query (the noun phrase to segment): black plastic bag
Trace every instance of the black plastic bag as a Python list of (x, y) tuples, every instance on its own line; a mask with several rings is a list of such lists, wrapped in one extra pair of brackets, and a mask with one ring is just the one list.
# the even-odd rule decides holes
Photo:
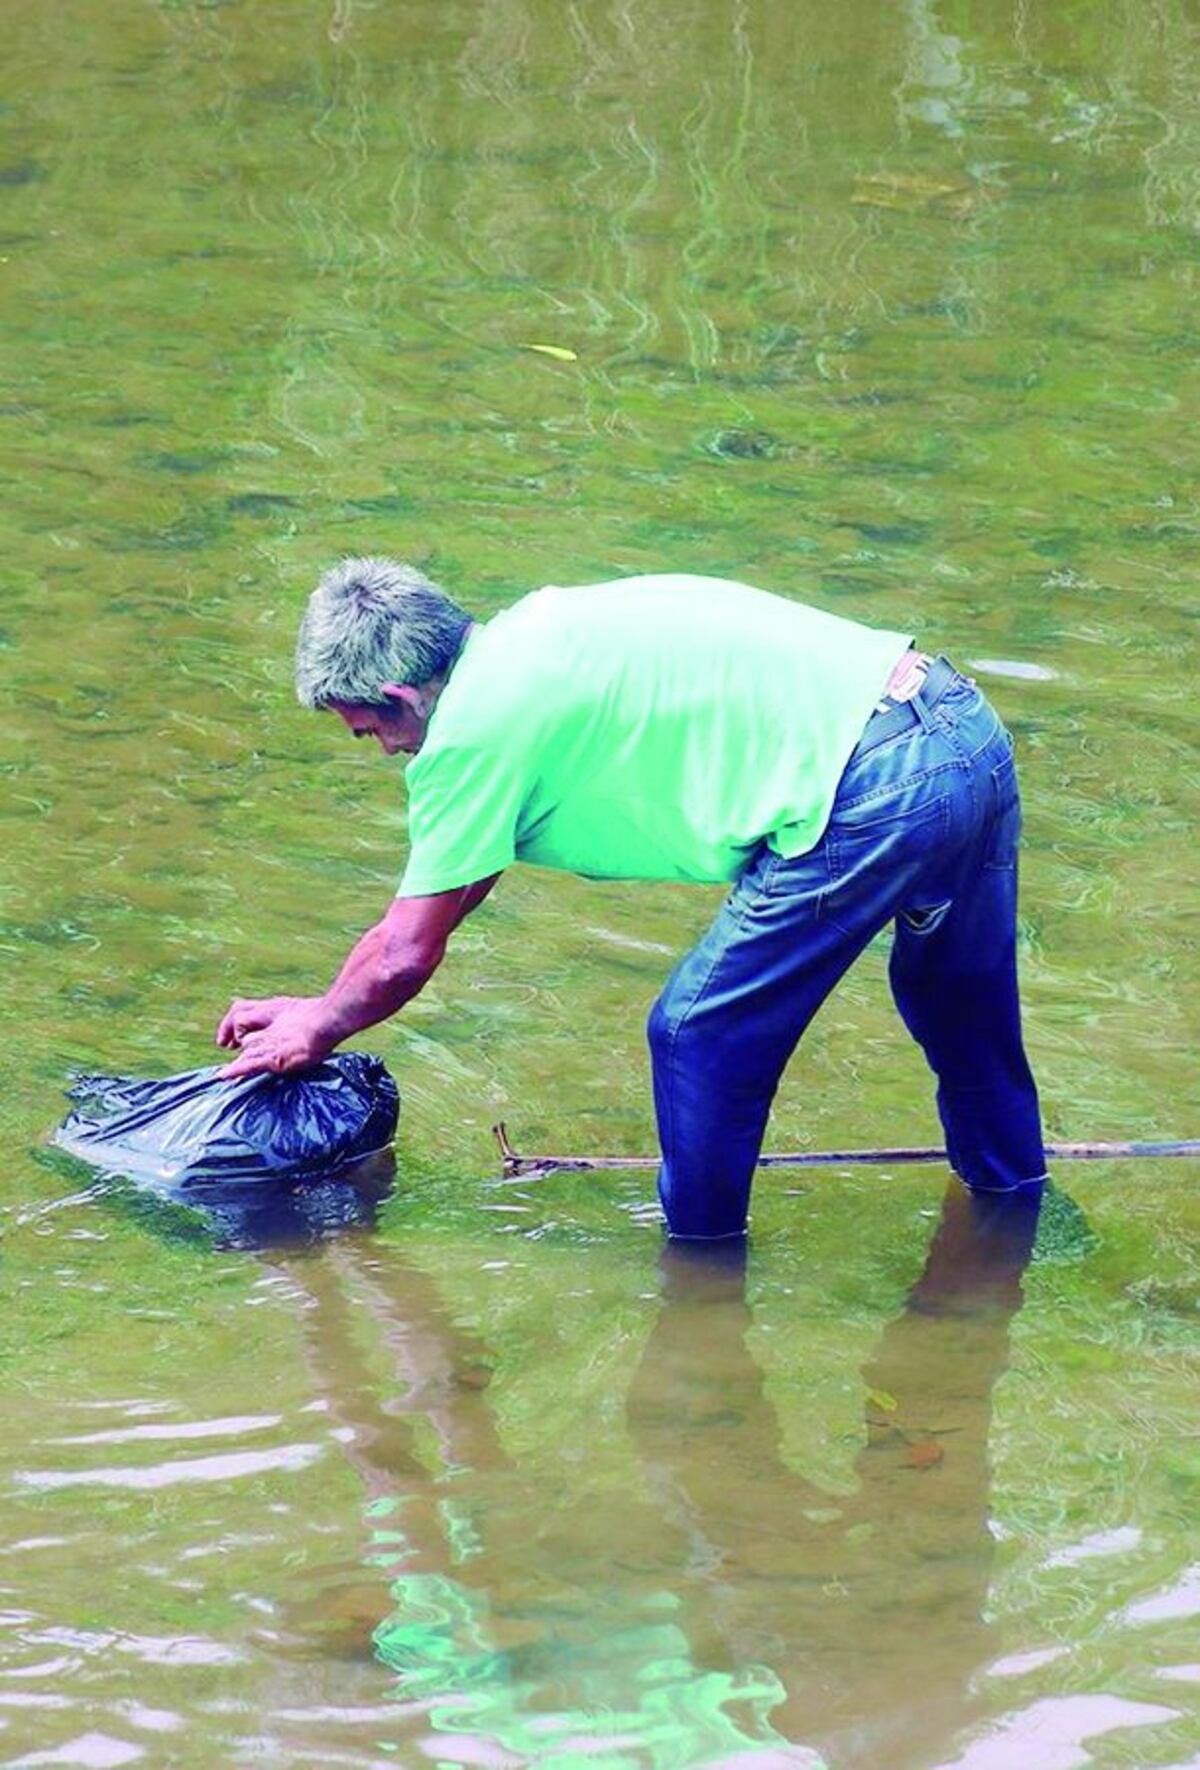
[(329, 1173), (383, 1149), (391, 1142), (398, 1120), (400, 1095), (393, 1079), (379, 1058), (344, 1052), (308, 1070), (280, 1076), (267, 1073), (225, 1080), (214, 1066), (159, 1080), (140, 1080), (99, 1075), (78, 1077), (69, 1095), (78, 1104), (54, 1136), (58, 1146), (108, 1172), (173, 1188), (209, 1181), (298, 1180)]
[(299, 1251), (348, 1234), (374, 1232), (381, 1204), (392, 1194), (396, 1167), (391, 1152), (383, 1152), (341, 1169), (334, 1175), (312, 1176), (296, 1184), (267, 1181), (256, 1184), (196, 1182), (173, 1195), (195, 1209), (205, 1223), (215, 1248), (248, 1251)]

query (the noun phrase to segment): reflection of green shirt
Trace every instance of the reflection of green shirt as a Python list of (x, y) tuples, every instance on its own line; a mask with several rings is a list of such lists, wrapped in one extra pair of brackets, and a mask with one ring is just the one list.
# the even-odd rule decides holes
[(494, 874), (516, 859), (596, 877), (717, 882), (735, 880), (763, 839), (788, 858), (812, 848), (825, 828), (838, 780), (908, 636), (869, 628), (727, 580), (663, 574), (577, 587), (546, 587), (526, 596), (472, 633), (433, 712), (424, 745), (408, 768), (410, 856), (399, 890), (403, 896), (431, 895)]

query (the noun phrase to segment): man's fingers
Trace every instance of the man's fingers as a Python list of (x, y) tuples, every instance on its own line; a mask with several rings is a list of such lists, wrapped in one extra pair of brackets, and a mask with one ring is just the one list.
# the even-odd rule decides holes
[(230, 1006), (217, 1029), (216, 1043), (221, 1046), (231, 1047), (241, 1045), (247, 1033), (263, 1029), (270, 1025), (277, 1011), (276, 1005), (266, 1001), (237, 1000)]
[(233, 1046), (240, 1043), (242, 1033), (249, 1029), (250, 1023), (248, 1016), (256, 1005), (250, 1000), (238, 998), (231, 1002), (218, 1027), (216, 1038), (217, 1044), (223, 1046)]
[(288, 1067), (286, 1060), (280, 1053), (266, 1049), (256, 1049), (252, 1047), (243, 1051), (239, 1056), (220, 1070), (220, 1079), (234, 1079), (241, 1076), (270, 1072), (279, 1073)]
[(219, 1075), (223, 1080), (260, 1073), (284, 1074), (292, 1070), (310, 1066), (313, 1060), (310, 1053), (287, 1040), (279, 1041), (267, 1032), (250, 1032), (243, 1041), (239, 1056), (220, 1070)]
[(221, 1068), (218, 1073), (219, 1079), (231, 1079), (263, 1072), (271, 1067), (260, 1058), (250, 1055), (241, 1057)]
[(298, 1025), (305, 1018), (300, 1012), (304, 1005), (301, 998), (277, 997), (255, 1000), (238, 998), (231, 1003), (217, 1030), (217, 1042), (220, 1046), (240, 1048), (239, 1055), (218, 1072), (223, 1080), (267, 1072), (279, 1074), (310, 1066), (324, 1054), (327, 1048), (306, 1024)]

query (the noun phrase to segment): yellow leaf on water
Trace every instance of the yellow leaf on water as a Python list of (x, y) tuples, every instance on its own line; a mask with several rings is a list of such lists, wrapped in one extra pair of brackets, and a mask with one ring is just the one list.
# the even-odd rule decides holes
[(967, 219), (985, 198), (982, 188), (958, 177), (942, 178), (916, 173), (880, 171), (855, 176), (850, 201), (855, 204), (892, 210), (916, 212), (922, 211), (955, 219)]
[(877, 1389), (868, 1389), (867, 1394), (867, 1400), (875, 1406), (886, 1412), (895, 1412), (898, 1408), (898, 1400), (888, 1392)]
[(573, 349), (551, 344), (531, 342), (523, 343), (519, 347), (543, 354), (559, 361), (569, 362), (578, 361), (578, 355)]

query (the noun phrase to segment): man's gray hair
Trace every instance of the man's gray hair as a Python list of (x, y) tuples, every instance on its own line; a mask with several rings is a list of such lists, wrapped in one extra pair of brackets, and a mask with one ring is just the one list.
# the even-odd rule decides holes
[(383, 684), (419, 686), (450, 673), (472, 618), (413, 566), (386, 558), (347, 558), (323, 575), (309, 602), (299, 630), (295, 666), (296, 696), (306, 708), (323, 708), (335, 701), (368, 704), (384, 703)]

